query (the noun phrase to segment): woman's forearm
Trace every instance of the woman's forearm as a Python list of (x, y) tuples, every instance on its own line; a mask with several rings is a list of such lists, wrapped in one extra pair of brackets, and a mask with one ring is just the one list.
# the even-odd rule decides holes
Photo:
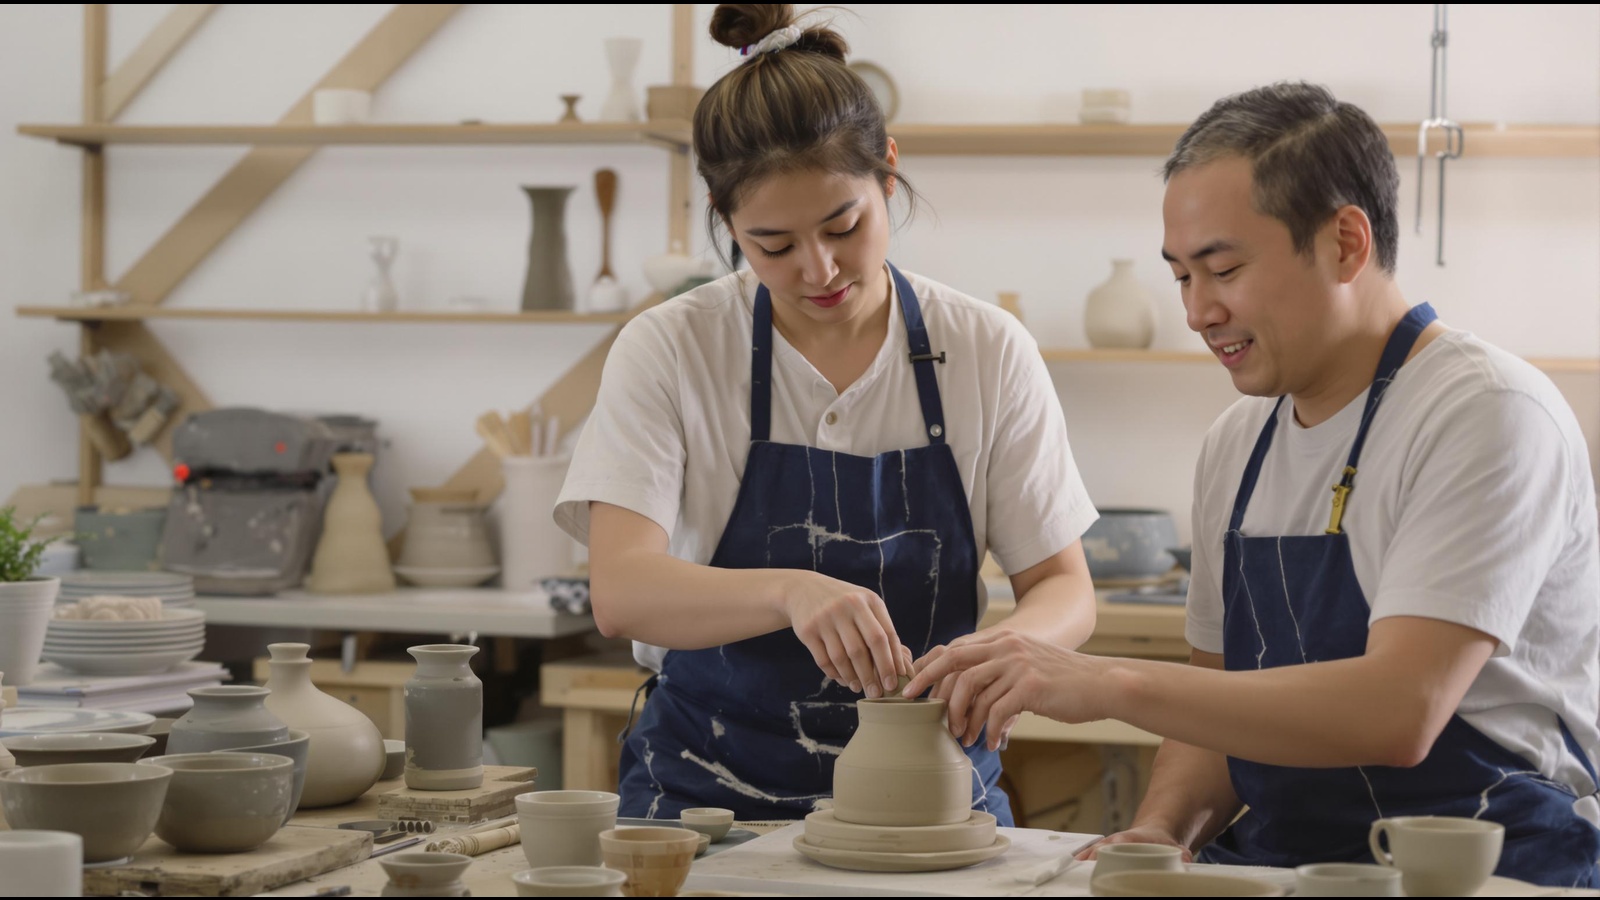
[(1096, 622), (1096, 606), (1092, 585), (1087, 578), (1071, 574), (1059, 574), (1049, 576), (1037, 582), (1018, 600), (1015, 612), (994, 627), (1023, 632), (1070, 649), (1076, 649), (1092, 635)]
[(702, 649), (750, 638), (788, 627), (789, 621), (781, 609), (781, 584), (787, 570), (761, 569), (727, 569), (693, 564), (656, 550), (639, 549), (609, 554), (601, 563), (591, 559), (591, 597), (596, 624), (605, 636), (627, 638), (671, 649), (684, 650)]

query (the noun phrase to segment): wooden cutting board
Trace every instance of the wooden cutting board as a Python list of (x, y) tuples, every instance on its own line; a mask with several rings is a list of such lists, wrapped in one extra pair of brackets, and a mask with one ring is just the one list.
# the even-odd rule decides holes
[(380, 794), (377, 799), (377, 818), (394, 819), (409, 817), (444, 823), (466, 823), (498, 818), (515, 813), (514, 796), (534, 790), (537, 768), (485, 767), (485, 780), (479, 787), (467, 790), (451, 791), (423, 791), (403, 787)]
[(251, 895), (364, 860), (372, 850), (372, 835), (367, 832), (290, 825), (279, 830), (265, 845), (250, 852), (231, 854), (183, 854), (153, 835), (126, 864), (110, 867), (91, 867), (84, 869), (83, 888), (87, 896), (115, 896), (124, 890), (157, 896), (202, 896), (227, 897)]

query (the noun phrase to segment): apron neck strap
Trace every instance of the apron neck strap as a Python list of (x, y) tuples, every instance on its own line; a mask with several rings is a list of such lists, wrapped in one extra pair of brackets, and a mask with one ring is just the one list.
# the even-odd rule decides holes
[[(913, 365), (925, 428), (931, 444), (944, 444), (944, 427), (940, 394), (933, 365), (945, 361), (945, 353), (933, 354), (919, 302), (909, 283), (895, 266), (887, 264), (906, 328), (910, 360)], [(754, 304), (750, 401), (752, 442), (770, 440), (773, 327), (770, 293), (764, 284), (758, 287)]]
[[(1423, 330), (1438, 317), (1429, 303), (1422, 303), (1410, 309), (1388, 338), (1368, 393), (1361, 420), (1339, 485), (1335, 486), (1334, 517), (1328, 529), (1328, 533), (1339, 533), (1339, 521), (1345, 500), (1352, 489), (1359, 459), (1373, 419), (1383, 397)], [(1267, 452), (1270, 448), (1283, 401), (1280, 397), (1259, 436), (1246, 467), (1239, 491), (1236, 497), (1229, 526), (1229, 532), (1239, 531)]]

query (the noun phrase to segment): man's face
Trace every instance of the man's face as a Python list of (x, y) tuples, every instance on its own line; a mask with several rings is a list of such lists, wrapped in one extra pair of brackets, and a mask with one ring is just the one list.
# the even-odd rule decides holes
[(1189, 327), (1203, 336), (1242, 394), (1257, 396), (1275, 396), (1304, 392), (1330, 360), (1335, 334), (1333, 291), (1339, 283), (1337, 241), (1329, 234), (1319, 233), (1310, 256), (1296, 252), (1287, 225), (1258, 211), (1252, 203), (1252, 165), (1244, 157), (1228, 156), (1176, 173), (1168, 183), (1163, 208), (1165, 230), (1163, 252), (1179, 282)]

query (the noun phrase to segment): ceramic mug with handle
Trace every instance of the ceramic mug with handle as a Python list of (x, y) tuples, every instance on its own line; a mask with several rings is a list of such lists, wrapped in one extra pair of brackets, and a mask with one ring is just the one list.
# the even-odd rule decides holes
[(1504, 826), (1484, 820), (1443, 816), (1411, 816), (1380, 819), (1374, 822), (1369, 833), (1369, 847), (1378, 864), (1400, 869), (1403, 889), (1409, 896), (1470, 896), (1482, 888), (1497, 867), (1504, 840)]

